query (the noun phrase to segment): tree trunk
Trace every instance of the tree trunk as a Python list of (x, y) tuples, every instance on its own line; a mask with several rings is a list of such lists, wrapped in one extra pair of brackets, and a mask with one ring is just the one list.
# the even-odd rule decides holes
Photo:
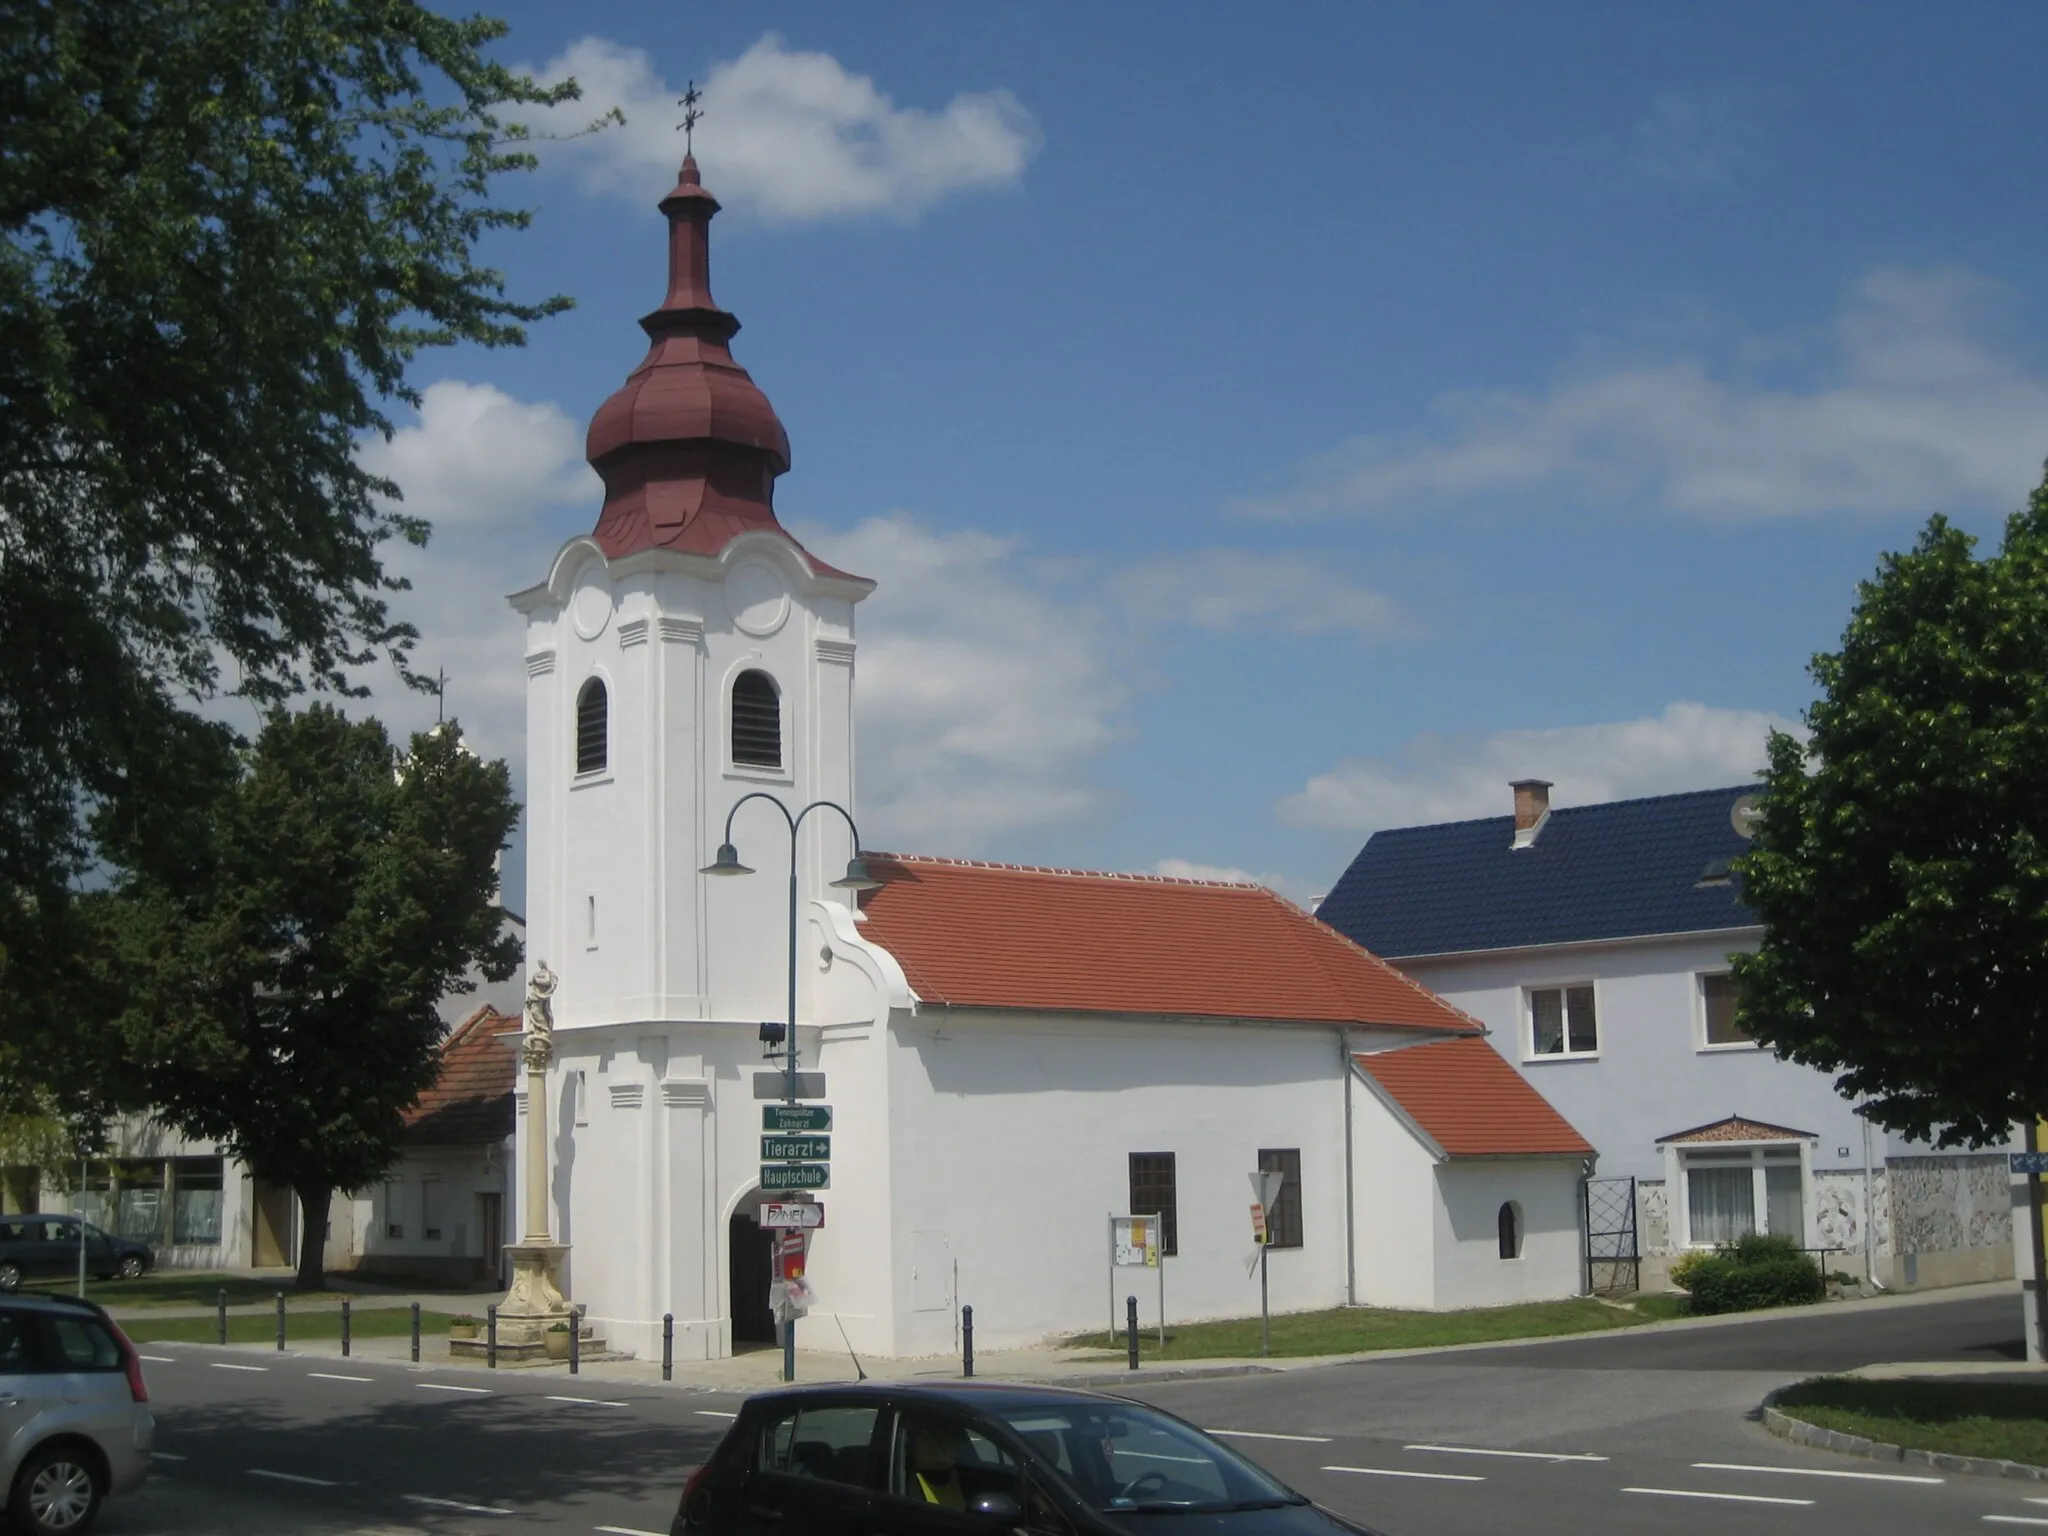
[(324, 1252), (327, 1240), (328, 1213), (333, 1190), (325, 1186), (293, 1185), (301, 1204), (301, 1229), (295, 1285), (299, 1291), (315, 1291), (324, 1287)]

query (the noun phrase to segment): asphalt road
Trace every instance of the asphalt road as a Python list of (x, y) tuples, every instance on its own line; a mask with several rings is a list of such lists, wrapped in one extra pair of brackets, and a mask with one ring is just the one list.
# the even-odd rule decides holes
[[(1896, 1308), (1827, 1309), (1690, 1332), (1608, 1336), (1223, 1379), (1150, 1383), (1139, 1394), (1214, 1430), (1321, 1502), (1396, 1536), (1604, 1531), (1739, 1536), (1975, 1532), (2048, 1525), (2048, 1486), (1914, 1472), (1800, 1449), (1770, 1436), (1746, 1417), (1769, 1387), (1797, 1376), (1884, 1359), (1998, 1359), (2017, 1342), (2017, 1301), (1999, 1297)], [(141, 1495), (107, 1506), (106, 1536), (228, 1536), (284, 1530), (315, 1536), (536, 1532), (620, 1536), (666, 1532), (683, 1477), (718, 1437), (739, 1400), (727, 1395), (533, 1372), (484, 1373), (191, 1346), (150, 1346), (148, 1370), (158, 1414), (162, 1475)]]

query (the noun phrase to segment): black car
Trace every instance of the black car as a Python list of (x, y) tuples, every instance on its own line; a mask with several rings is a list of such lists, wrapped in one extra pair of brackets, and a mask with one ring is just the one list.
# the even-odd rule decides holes
[[(49, 1214), (11, 1214), (0, 1217), (0, 1292), (15, 1291), (24, 1279), (73, 1276), (79, 1268), (80, 1222), (77, 1216)], [(109, 1235), (91, 1223), (84, 1223), (86, 1270), (98, 1279), (137, 1278), (152, 1266), (153, 1252), (146, 1244)]]
[(1367, 1536), (1372, 1533), (1323, 1509), (1192, 1425), (1148, 1405), (1095, 1393), (1048, 1387), (965, 1382), (943, 1385), (898, 1383), (787, 1389), (750, 1398), (708, 1462), (688, 1477), (671, 1533), (678, 1536), (988, 1536), (1019, 1531), (1065, 1536)]

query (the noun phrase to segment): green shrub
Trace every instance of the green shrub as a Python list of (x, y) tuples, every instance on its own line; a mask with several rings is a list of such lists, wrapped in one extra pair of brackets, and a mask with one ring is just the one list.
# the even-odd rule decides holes
[(1711, 1255), (1692, 1267), (1689, 1277), (1691, 1309), (1695, 1315), (1710, 1315), (1821, 1301), (1826, 1293), (1820, 1269), (1809, 1256), (1799, 1253), (1777, 1254), (1749, 1263), (1740, 1258), (1736, 1244)]
[(1711, 1261), (1715, 1256), (1712, 1251), (1703, 1249), (1691, 1249), (1674, 1261), (1669, 1268), (1669, 1281), (1675, 1287), (1684, 1291), (1691, 1291), (1691, 1277), (1701, 1264)]
[(1780, 1259), (1799, 1259), (1807, 1257), (1790, 1236), (1752, 1232), (1742, 1235), (1731, 1244), (1723, 1245), (1721, 1250), (1744, 1265)]

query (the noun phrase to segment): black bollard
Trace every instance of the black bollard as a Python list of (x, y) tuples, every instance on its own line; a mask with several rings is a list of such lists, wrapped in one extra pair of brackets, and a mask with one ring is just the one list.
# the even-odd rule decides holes
[(275, 1305), (276, 1309), (276, 1349), (281, 1352), (286, 1349), (286, 1302), (284, 1292), (280, 1291), (276, 1293)]
[(1138, 1322), (1138, 1305), (1136, 1296), (1127, 1297), (1127, 1341), (1128, 1369), (1136, 1371), (1139, 1367)]
[(672, 1381), (674, 1321), (672, 1313), (665, 1313), (663, 1320), (662, 1345), (662, 1381)]
[(410, 1313), (410, 1333), (411, 1359), (414, 1364), (419, 1362), (420, 1352), (421, 1304), (417, 1301), (411, 1304)]
[(962, 1306), (963, 1377), (972, 1378), (974, 1373), (973, 1324), (973, 1309), (971, 1304)]
[(487, 1306), (486, 1331), (486, 1361), (488, 1369), (496, 1369), (498, 1362), (498, 1306), (494, 1303)]
[(341, 1325), (341, 1354), (345, 1358), (351, 1355), (351, 1302), (345, 1297), (341, 1303), (340, 1313)]
[(570, 1320), (569, 1339), (568, 1370), (571, 1375), (579, 1374), (580, 1362), (580, 1339), (583, 1310), (581, 1307), (572, 1307)]
[(224, 1346), (228, 1341), (228, 1323), (227, 1316), (228, 1292), (223, 1288), (217, 1292), (217, 1342)]

